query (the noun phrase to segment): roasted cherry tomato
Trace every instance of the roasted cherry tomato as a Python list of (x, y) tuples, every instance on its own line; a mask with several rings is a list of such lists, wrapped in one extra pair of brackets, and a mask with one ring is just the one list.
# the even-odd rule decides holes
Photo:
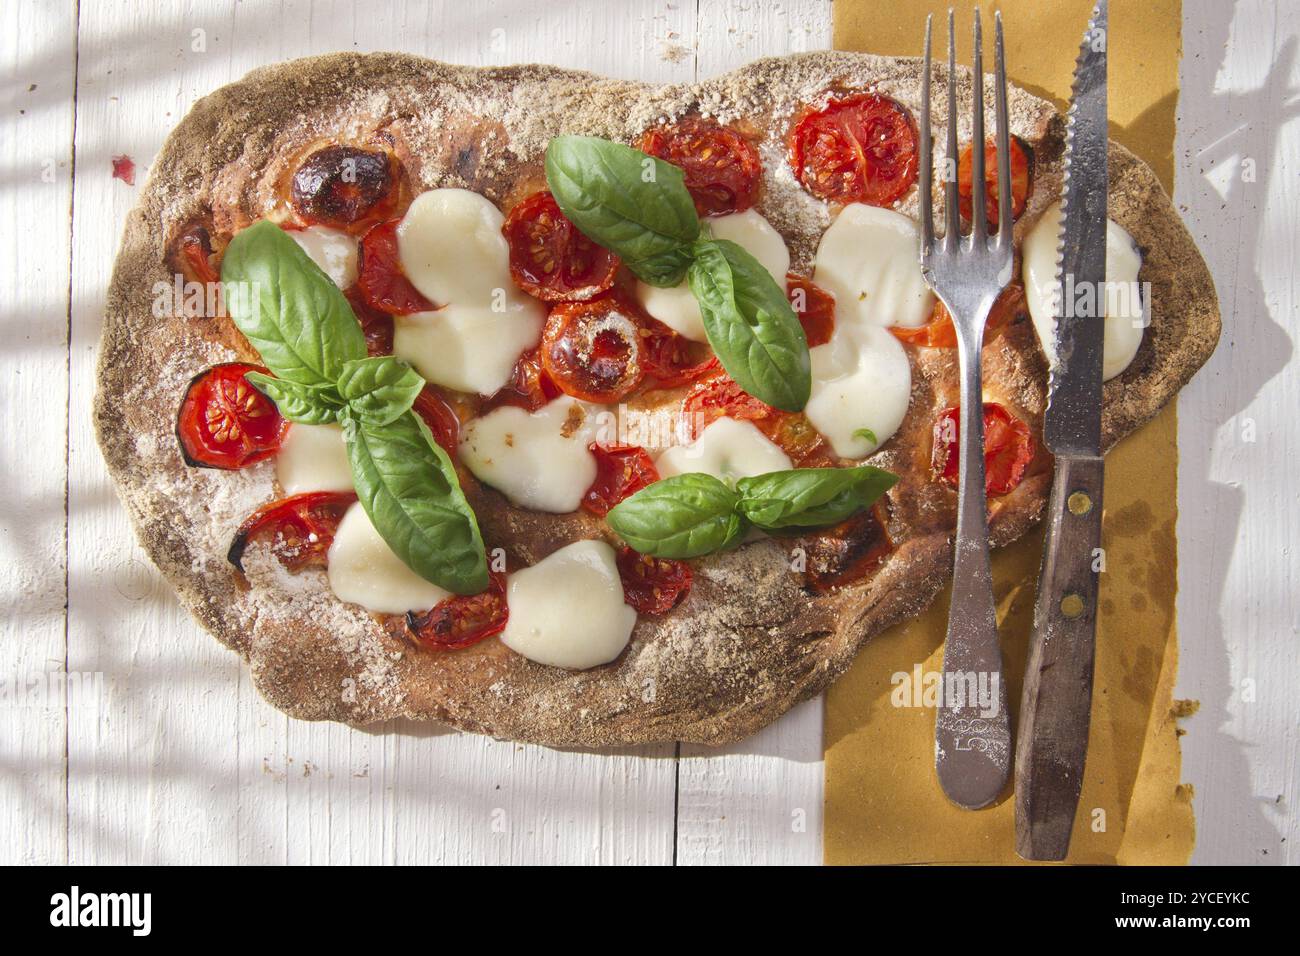
[(368, 356), (390, 355), (393, 351), (394, 333), (394, 321), (392, 316), (372, 308), (366, 300), (358, 285), (354, 284), (345, 291), (345, 295), (362, 329), (366, 342)]
[(719, 368), (717, 372), (699, 381), (683, 401), (683, 414), (686, 418), (687, 432), (696, 437), (712, 422), (723, 416), (753, 423), (762, 433), (786, 452), (797, 467), (832, 465), (835, 461), (824, 439), (802, 413), (789, 413), (772, 407), (743, 391), (738, 384)]
[(325, 565), (328, 551), (344, 513), (357, 497), (354, 493), (310, 492), (274, 501), (258, 509), (238, 529), (228, 552), (228, 561), (243, 572), (242, 558), (249, 543), (258, 540), (269, 542), (273, 553), (285, 567), (295, 571), (311, 566), (321, 567)]
[[(1035, 454), (1036, 444), (1028, 426), (999, 404), (987, 402), (983, 405), (986, 493), (990, 497), (1004, 495), (1012, 491), (1021, 481), (1027, 466)], [(933, 433), (932, 468), (934, 476), (955, 488), (959, 482), (960, 407), (954, 406), (943, 411), (936, 420)]]
[(502, 228), (509, 245), (509, 267), (514, 281), (526, 293), (547, 301), (569, 301), (588, 300), (613, 286), (619, 262), (613, 253), (588, 239), (565, 217), (549, 191), (540, 191), (527, 197), (512, 209)]
[(878, 504), (872, 508), (854, 515), (839, 524), (818, 531), (799, 541), (806, 554), (805, 580), (808, 587), (815, 591), (821, 592), (844, 586), (862, 579), (877, 567), (892, 550), (894, 546), (886, 528), (882, 504)]
[[(936, 299), (930, 321), (919, 327), (890, 327), (889, 331), (902, 342), (924, 347), (937, 348), (955, 348), (957, 344), (956, 334), (951, 317), (944, 305)], [(986, 323), (983, 342), (987, 344), (1002, 329), (1019, 317), (1028, 317), (1024, 288), (1019, 282), (1012, 282), (1002, 292), (994, 302)]]
[(423, 613), (409, 612), (406, 619), (409, 633), (418, 645), (439, 649), (454, 649), (467, 647), (503, 630), (508, 620), (509, 612), (506, 595), (506, 574), (492, 571), (488, 588), (477, 595), (449, 597)]
[(720, 365), (715, 373), (697, 383), (683, 401), (683, 413), (690, 426), (689, 433), (695, 437), (719, 417), (730, 417), (738, 420), (759, 421), (767, 419), (780, 412), (748, 394), (722, 370)]
[(459, 437), (460, 421), (455, 411), (434, 386), (426, 384), (414, 401), (412, 408), (424, 421), (429, 428), (435, 440), (454, 460), (456, 457)]
[(796, 123), (790, 141), (789, 160), (796, 177), (809, 192), (820, 199), (843, 203), (860, 202), (887, 207), (902, 197), (916, 181), (918, 163), (917, 132), (909, 112), (895, 100), (875, 93), (860, 93), (833, 99), (822, 109), (806, 111)]
[(646, 130), (637, 146), (642, 151), (683, 169), (685, 183), (700, 216), (714, 216), (742, 211), (754, 205), (762, 172), (759, 154), (754, 145), (733, 129), (699, 117), (687, 117), (668, 125)]
[(665, 613), (680, 604), (689, 593), (692, 582), (692, 571), (687, 564), (679, 560), (659, 558), (643, 555), (628, 547), (622, 547), (615, 558), (623, 585), (626, 603), (642, 614), (655, 615)]
[(345, 228), (361, 221), (387, 212), (393, 201), (395, 178), (392, 158), (383, 151), (368, 151), (349, 146), (331, 145), (314, 152), (303, 161), (293, 176), (291, 184), (291, 205), (304, 222)]
[(400, 220), (394, 219), (374, 225), (361, 239), (357, 284), (366, 303), (373, 309), (391, 315), (403, 315), (434, 310), (437, 306), (424, 297), (409, 281), (402, 270), (398, 248), (397, 229)]
[(520, 407), (531, 412), (539, 409), (562, 393), (542, 366), (538, 347), (522, 354), (516, 363), (511, 381), (491, 396), (484, 405), (484, 412), (505, 405)]
[[(1017, 137), (1010, 137), (1010, 166), (1012, 190), (1012, 207), (1013, 221), (1019, 217), (1025, 206), (1030, 184), (1030, 169), (1026, 149)], [(999, 188), (995, 141), (988, 141), (985, 146), (986, 216), (990, 228), (996, 228), (999, 222)], [(968, 144), (959, 155), (958, 176), (959, 206), (962, 219), (971, 220), (973, 180), (972, 144)]]
[(641, 446), (621, 445), (608, 446), (593, 442), (587, 446), (596, 460), (597, 475), (585, 494), (581, 503), (584, 510), (603, 518), (614, 506), (660, 478), (653, 461)]
[(187, 278), (206, 284), (219, 282), (220, 278), (219, 272), (211, 261), (214, 254), (210, 233), (203, 224), (194, 224), (185, 229), (177, 238), (175, 248), (180, 267), (186, 273)]
[(827, 343), (833, 334), (835, 325), (835, 299), (833, 295), (807, 278), (791, 273), (786, 276), (788, 299), (803, 328), (809, 348)]
[(605, 296), (588, 302), (560, 303), (551, 309), (543, 333), (540, 351), (542, 367), (558, 387), (567, 394), (582, 400), (603, 403), (617, 402), (635, 390), (646, 374), (636, 310), (626, 305), (618, 296)]
[(707, 353), (707, 349), (682, 336), (666, 325), (648, 316), (641, 316), (639, 321), (645, 370), (653, 388), (672, 388), (688, 384), (718, 369), (720, 365), (716, 357), (710, 354), (700, 357), (696, 353)]
[(178, 413), (177, 432), (184, 458), (189, 465), (231, 470), (268, 458), (278, 451), (287, 431), (288, 423), (280, 414), (275, 404), (244, 378), (245, 373), (252, 371), (267, 373), (265, 368), (247, 363), (228, 363), (212, 367), (191, 380)]

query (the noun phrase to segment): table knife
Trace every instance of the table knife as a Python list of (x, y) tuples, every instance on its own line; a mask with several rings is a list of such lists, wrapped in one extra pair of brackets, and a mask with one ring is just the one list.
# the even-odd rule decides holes
[(1104, 472), (1101, 438), (1104, 295), (1108, 176), (1107, 151), (1107, 1), (1100, 0), (1094, 10), (1078, 54), (1067, 123), (1055, 338), (1042, 441), (1055, 458), (1055, 475), (1046, 515), (1047, 527), (1018, 729), (1015, 768), (1016, 851), (1028, 860), (1063, 860), (1067, 854), (1085, 766), (1093, 681)]

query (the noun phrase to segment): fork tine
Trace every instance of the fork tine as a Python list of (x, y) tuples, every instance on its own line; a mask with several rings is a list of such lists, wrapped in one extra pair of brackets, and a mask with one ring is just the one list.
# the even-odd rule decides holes
[(954, 13), (950, 6), (948, 13), (948, 71), (947, 102), (947, 149), (945, 159), (945, 226), (944, 249), (955, 252), (959, 248), (960, 234), (960, 218), (956, 163), (958, 155), (957, 146), (957, 123), (955, 79), (956, 69)]
[(921, 233), (921, 256), (923, 265), (928, 259), (934, 240), (932, 201), (932, 175), (933, 169), (930, 107), (932, 15), (927, 15), (925, 32), (924, 61), (921, 96), (919, 190)]
[(1010, 249), (1012, 241), (1012, 195), (1010, 165), (1010, 142), (1002, 18), (999, 10), (995, 15), (995, 64), (997, 139), (999, 214), (998, 247)]
[(972, 158), (971, 233), (973, 245), (979, 245), (987, 240), (986, 197), (984, 110), (982, 59), (982, 31), (979, 7), (974, 9), (973, 96), (972, 138), (971, 145)]

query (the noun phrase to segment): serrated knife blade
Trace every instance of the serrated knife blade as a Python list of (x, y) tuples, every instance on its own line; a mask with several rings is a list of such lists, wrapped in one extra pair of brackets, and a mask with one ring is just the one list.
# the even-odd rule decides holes
[(1095, 8), (1082, 42), (1076, 65), (1067, 124), (1061, 228), (1058, 253), (1055, 359), (1050, 369), (1048, 399), (1044, 423), (1044, 443), (1054, 455), (1099, 455), (1104, 324), (1101, 307), (1104, 299), (1108, 166), (1107, 58), (1106, 54), (1107, 6), (1103, 0)]
[(1060, 234), (1055, 350), (1044, 422), (1044, 443), (1055, 456), (1055, 477), (1045, 515), (1047, 527), (1017, 734), (1015, 769), (1016, 851), (1029, 860), (1063, 860), (1067, 856), (1085, 768), (1093, 686), (1104, 469), (1101, 451), (1102, 377), (1107, 210), (1107, 2), (1100, 0), (1087, 27), (1077, 60), (1067, 125), (1062, 225)]

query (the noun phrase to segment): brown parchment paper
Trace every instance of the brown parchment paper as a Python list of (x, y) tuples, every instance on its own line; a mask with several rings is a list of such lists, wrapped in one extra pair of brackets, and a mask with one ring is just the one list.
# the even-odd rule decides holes
[[(1189, 858), (1195, 837), (1190, 788), (1179, 783), (1180, 755), (1172, 694), (1176, 671), (1176, 417), (1173, 405), (1107, 455), (1103, 541), (1107, 564), (1102, 578), (1090, 749), (1068, 862), (1094, 864), (1183, 864)], [(828, 864), (942, 863), (1016, 863), (1011, 789), (993, 808), (971, 813), (946, 802), (933, 769), (934, 710), (893, 705), (894, 674), (939, 670), (948, 603), (945, 593), (926, 613), (868, 642), (850, 671), (828, 693), (825, 721), (825, 859)], [(1148, 162), (1171, 191), (1182, 0), (1118, 0), (1110, 8), (1109, 106), (1112, 135)], [(1065, 108), (1075, 56), (1093, 0), (1006, 0), (978, 4), (985, 19), (985, 68), (992, 69), (992, 13), (1003, 11), (1009, 79)], [(921, 55), (925, 14), (935, 14), (935, 55), (945, 55), (947, 7), (957, 8), (958, 62), (970, 63), (972, 3), (925, 0), (835, 0), (833, 47), (889, 55)], [(993, 568), (1013, 724), (1016, 719), (1041, 554), (1042, 532), (1038, 530), (994, 554)]]

